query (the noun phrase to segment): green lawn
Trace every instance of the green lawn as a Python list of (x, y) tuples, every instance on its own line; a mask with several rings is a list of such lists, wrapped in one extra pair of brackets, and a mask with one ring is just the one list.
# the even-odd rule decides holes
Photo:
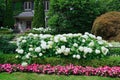
[(16, 72), (11, 74), (5, 73), (0, 73), (0, 80), (120, 80), (120, 78), (115, 78), (103, 77), (91, 76), (87, 77), (89, 76), (72, 76), (74, 75), (70, 76), (58, 75), (46, 75), (42, 74), (30, 73), (26, 73)]

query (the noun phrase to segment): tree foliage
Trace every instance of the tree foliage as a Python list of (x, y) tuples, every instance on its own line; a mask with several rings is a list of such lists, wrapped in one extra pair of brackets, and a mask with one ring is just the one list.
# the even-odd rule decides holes
[(5, 7), (4, 0), (0, 0), (0, 26), (2, 26), (4, 13)]
[(35, 0), (34, 5), (35, 5), (34, 8), (34, 15), (32, 25), (34, 27), (45, 27), (45, 16), (44, 7), (43, 0)]
[(87, 31), (88, 32), (90, 32), (92, 25), (93, 22), (96, 17), (106, 12), (106, 9), (104, 8), (100, 8), (102, 7), (99, 0), (51, 0), (50, 6), (50, 10), (48, 15), (49, 15), (48, 25), (57, 31), (57, 32), (62, 33), (67, 33), (72, 32), (72, 33), (76, 32), (80, 32), (83, 33)]
[(13, 28), (14, 24), (13, 9), (13, 4), (12, 0), (6, 0), (6, 6), (4, 20), (4, 26), (8, 26), (9, 28)]

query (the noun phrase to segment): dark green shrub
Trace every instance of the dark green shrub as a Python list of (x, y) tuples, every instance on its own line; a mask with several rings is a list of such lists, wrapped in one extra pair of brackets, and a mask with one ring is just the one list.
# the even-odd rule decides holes
[(7, 4), (5, 8), (7, 9), (5, 9), (4, 22), (4, 26), (10, 26), (8, 27), (13, 28), (14, 24), (13, 11), (13, 4), (12, 0), (7, 0), (6, 3)]
[(45, 0), (35, 0), (34, 3), (35, 7), (34, 5), (34, 15), (33, 19), (32, 26), (37, 28), (40, 27), (45, 27), (45, 14), (43, 2)]
[[(89, 66), (96, 67), (109, 65), (107, 66), (120, 66), (120, 57), (116, 56), (117, 57), (110, 56), (112, 57), (103, 58), (99, 59), (87, 60), (80, 60), (68, 58), (57, 58), (53, 57), (49, 58), (34, 58), (32, 61), (32, 63), (44, 64), (59, 65), (66, 65), (72, 63), (70, 64), (85, 66)], [(15, 64), (19, 64), (22, 62), (14, 57), (18, 54), (0, 54), (0, 64), (7, 63)]]
[(4, 53), (15, 53), (15, 51), (17, 47), (15, 43), (10, 43), (10, 41), (16, 36), (14, 35), (0, 35), (0, 51), (2, 51)]
[(108, 49), (110, 50), (110, 54), (113, 55), (119, 55), (120, 57), (120, 47), (115, 47)]
[(15, 16), (22, 12), (23, 10), (22, 11), (23, 6), (22, 8), (23, 4), (22, 5), (23, 1), (16, 1), (18, 2), (14, 2), (13, 5), (14, 5), (13, 8), (14, 12), (13, 10), (13, 15), (15, 15)]
[(108, 5), (108, 9), (111, 11), (120, 11), (120, 3), (119, 5), (120, 1), (120, 0), (112, 0)]
[(97, 35), (101, 36), (106, 40), (111, 40), (120, 41), (120, 12), (112, 11), (114, 12), (109, 12), (102, 15), (95, 20), (93, 24), (92, 31), (91, 31), (94, 35), (99, 36)]
[(3, 24), (3, 20), (4, 16), (5, 8), (4, 0), (0, 0), (0, 28)]
[(95, 18), (106, 11), (106, 9), (105, 8), (101, 8), (101, 4), (99, 2), (101, 1), (97, 0), (51, 0), (50, 5), (50, 9), (48, 14), (49, 18), (48, 22), (48, 26), (51, 27), (51, 28), (56, 30), (56, 32), (61, 33), (67, 33), (71, 32), (73, 33), (78, 32), (82, 32), (82, 33), (86, 32), (90, 32), (92, 25), (93, 22)]
[(0, 34), (12, 34), (13, 32), (14, 31), (7, 28), (0, 28)]

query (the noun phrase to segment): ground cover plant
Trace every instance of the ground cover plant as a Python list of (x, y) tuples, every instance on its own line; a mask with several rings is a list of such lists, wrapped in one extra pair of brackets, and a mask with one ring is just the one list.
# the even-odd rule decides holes
[(26, 63), (25, 63), (21, 65), (19, 64), (12, 64), (14, 65), (8, 64), (0, 64), (0, 72), (6, 72), (10, 73), (18, 71), (23, 72), (31, 72), (43, 74), (50, 74), (65, 75), (79, 75), (94, 76), (98, 76), (113, 77), (120, 77), (120, 67), (114, 66), (116, 67), (109, 67), (107, 66), (95, 68), (87, 66), (85, 67), (79, 66), (75, 66), (71, 64), (70, 65), (62, 66), (58, 65), (56, 66), (52, 66), (48, 64), (49, 65), (46, 65), (33, 64), (26, 66)]

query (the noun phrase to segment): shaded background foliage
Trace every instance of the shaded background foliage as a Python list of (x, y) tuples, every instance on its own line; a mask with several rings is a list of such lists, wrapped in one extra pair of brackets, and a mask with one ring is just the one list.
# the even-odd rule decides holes
[(50, 6), (50, 10), (48, 14), (49, 16), (48, 25), (57, 31), (57, 32), (62, 33), (67, 33), (72, 32), (72, 33), (76, 32), (80, 32), (82, 33), (86, 32), (90, 32), (94, 19), (98, 16), (106, 12), (108, 10), (104, 8), (102, 8), (102, 7), (99, 0), (98, 1), (94, 0), (80, 0), (82, 1), (78, 0), (51, 0)]

